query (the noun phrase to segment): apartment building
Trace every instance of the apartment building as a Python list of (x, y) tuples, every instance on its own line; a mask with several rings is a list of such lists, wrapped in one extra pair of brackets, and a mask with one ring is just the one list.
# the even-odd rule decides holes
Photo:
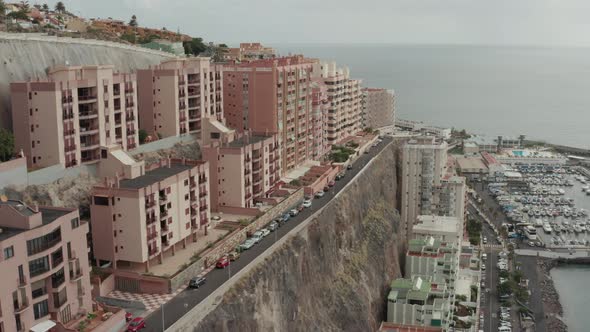
[(363, 126), (375, 129), (386, 127), (393, 127), (395, 123), (394, 96), (394, 91), (380, 88), (366, 88), (362, 90), (362, 107), (363, 105), (362, 118)]
[(455, 246), (459, 247), (461, 243), (463, 232), (461, 220), (455, 217), (428, 215), (421, 215), (417, 217), (417, 221), (413, 227), (411, 239), (418, 239), (432, 237), (441, 241), (454, 244)]
[(443, 241), (432, 236), (425, 236), (425, 237), (414, 239), (408, 241), (408, 250), (406, 254), (405, 272), (406, 276), (423, 275), (438, 276), (443, 278), (446, 282), (447, 288), (449, 292), (449, 296), (453, 297), (459, 269), (460, 253), (461, 247), (456, 243), (452, 241)]
[(50, 207), (30, 207), (20, 201), (8, 200), (3, 196), (0, 202), (0, 279), (2, 283), (0, 290), (0, 331), (33, 331), (35, 326), (49, 320), (64, 323), (92, 311), (90, 276), (90, 268), (88, 260), (87, 234), (89, 230), (89, 224), (80, 220), (78, 211), (74, 209)]
[(164, 61), (160, 64), (147, 69), (141, 69), (137, 71), (137, 75), (140, 128), (144, 130), (149, 134), (163, 138), (188, 134), (195, 134), (201, 138), (203, 122), (210, 117), (223, 123), (223, 88), (222, 67), (212, 63), (209, 57), (193, 57), (189, 58), (178, 58)]
[(415, 222), (418, 215), (429, 215), (434, 213), (434, 189), (441, 186), (441, 181), (443, 177), (447, 172), (447, 142), (437, 141), (433, 136), (422, 136), (409, 141), (402, 147), (402, 205), (401, 209), (402, 221), (405, 227), (407, 238), (411, 237), (412, 226)]
[(222, 207), (236, 207), (249, 208), (254, 207), (256, 203), (267, 197), (280, 179), (280, 171), (281, 167), (278, 138), (278, 134), (266, 135), (254, 135), (247, 132), (232, 141), (215, 144), (202, 148), (203, 159), (209, 162), (210, 168), (210, 176), (211, 210), (217, 212)]
[(335, 62), (315, 62), (313, 65), (313, 78), (321, 82), (327, 86), (327, 94), (329, 103), (329, 107), (327, 113), (327, 121), (325, 125), (325, 130), (327, 142), (330, 146), (349, 136), (354, 135), (363, 129), (362, 124), (362, 105), (361, 81), (350, 78), (348, 67), (338, 68)]
[(255, 42), (253, 43), (240, 43), (239, 48), (228, 48), (226, 52), (223, 55), (223, 59), (226, 61), (246, 62), (253, 61), (263, 59), (268, 59), (276, 57), (276, 52), (273, 48), (264, 46), (261, 43)]
[(11, 83), (11, 91), (13, 130), (15, 134), (15, 148), (17, 152), (22, 150), (27, 158), (28, 168), (42, 168), (58, 164), (67, 167), (96, 162), (100, 159), (99, 147), (118, 143), (126, 150), (135, 148), (138, 144), (137, 99), (135, 75), (129, 74), (118, 74), (113, 71), (113, 66), (61, 66), (50, 69), (47, 80), (43, 80)]
[(315, 81), (312, 84), (312, 100), (311, 123), (314, 135), (314, 137), (311, 154), (311, 159), (316, 160), (321, 160), (325, 153), (329, 151), (329, 147), (327, 142), (326, 131), (327, 126), (324, 126), (327, 122), (329, 106), (328, 94), (328, 90), (327, 86), (319, 82)]
[(441, 180), (441, 185), (434, 189), (434, 194), (433, 215), (455, 217), (461, 222), (460, 226), (462, 229), (466, 215), (466, 182), (464, 177), (447, 174)]
[(291, 56), (281, 58), (260, 60), (238, 64), (231, 64), (224, 66), (223, 76), (224, 109), (226, 120), (226, 124), (231, 128), (241, 132), (248, 130), (257, 133), (275, 133), (279, 135), (282, 175), (303, 164), (312, 157), (315, 133), (310, 119), (312, 106), (311, 74), (313, 61), (300, 56)]
[[(103, 185), (95, 187), (92, 192), (91, 213), (92, 233), (94, 256), (99, 264), (111, 262), (113, 268), (140, 267), (148, 271), (151, 264), (162, 263), (165, 258), (164, 254), (185, 248), (188, 242), (197, 240), (197, 231), (202, 230), (206, 231), (210, 220), (209, 178), (209, 166), (207, 162), (178, 159), (166, 159), (144, 169), (140, 164), (138, 169), (124, 162), (128, 159), (123, 156), (120, 160), (128, 166), (124, 172), (118, 172)], [(118, 157), (114, 155), (115, 162)]]

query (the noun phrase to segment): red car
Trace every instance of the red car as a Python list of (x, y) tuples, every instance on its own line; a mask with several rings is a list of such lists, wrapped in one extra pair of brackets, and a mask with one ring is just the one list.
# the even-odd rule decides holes
[(132, 313), (128, 312), (126, 312), (125, 315), (126, 322), (132, 321), (131, 320), (133, 317)]
[(130, 332), (136, 332), (146, 327), (144, 319), (140, 317), (136, 317), (130, 322), (127, 328), (127, 331)]
[(216, 264), (216, 268), (224, 268), (230, 264), (229, 259), (225, 256), (218, 260)]
[(335, 181), (330, 181), (328, 184), (329, 187), (333, 187), (335, 185)]

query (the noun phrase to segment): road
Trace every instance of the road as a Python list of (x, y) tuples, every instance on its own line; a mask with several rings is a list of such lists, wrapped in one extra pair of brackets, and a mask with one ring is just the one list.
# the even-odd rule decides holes
[(232, 262), (230, 266), (224, 269), (215, 269), (206, 275), (207, 280), (205, 284), (198, 289), (186, 289), (173, 298), (165, 304), (162, 312), (161, 308), (150, 314), (146, 319), (146, 328), (141, 332), (162, 331), (169, 327), (187, 312), (197, 305), (224, 283), (229, 280), (230, 276), (245, 268), (249, 263), (266, 250), (276, 241), (284, 236), (295, 227), (332, 200), (336, 194), (346, 186), (367, 164), (372, 158), (394, 139), (386, 136), (378, 147), (371, 147), (369, 154), (362, 154), (355, 162), (352, 169), (347, 171), (344, 178), (336, 182), (335, 186), (321, 198), (317, 199), (313, 199), (312, 207), (305, 209), (296, 216), (291, 218), (290, 220), (250, 249), (243, 252), (238, 260)]

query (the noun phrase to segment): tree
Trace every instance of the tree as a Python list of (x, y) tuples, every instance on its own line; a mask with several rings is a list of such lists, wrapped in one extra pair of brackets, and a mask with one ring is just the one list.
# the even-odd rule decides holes
[(147, 131), (143, 130), (145, 129), (140, 129), (138, 133), (140, 144), (144, 144), (145, 141), (148, 135)]
[(0, 0), (0, 22), (3, 22), (5, 18), (5, 16), (6, 6), (3, 0)]
[(0, 129), (0, 161), (7, 161), (11, 159), (14, 154), (14, 137), (12, 133), (5, 129)]
[(17, 20), (28, 20), (28, 17), (27, 12), (21, 9), (22, 10), (10, 12), (7, 16), (10, 18)]
[(49, 6), (45, 3), (42, 5), (42, 9), (45, 11), (48, 11), (49, 10)]
[(65, 12), (66, 10), (66, 8), (63, 2), (60, 1), (56, 3), (55, 7), (55, 11), (61, 13)]
[(218, 47), (223, 48), (228, 48), (227, 44), (223, 43), (222, 43), (218, 45), (220, 46)]
[(137, 19), (136, 15), (132, 15), (131, 19), (128, 24), (129, 26), (136, 27), (138, 26)]
[(185, 48), (185, 53), (189, 55), (198, 55), (203, 52), (207, 49), (206, 45), (203, 43), (203, 39), (201, 38), (192, 38), (192, 40), (183, 42), (184, 50)]

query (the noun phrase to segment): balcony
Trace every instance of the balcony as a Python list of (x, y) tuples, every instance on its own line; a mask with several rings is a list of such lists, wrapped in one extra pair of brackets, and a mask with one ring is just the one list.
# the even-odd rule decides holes
[(207, 179), (208, 178), (204, 176), (200, 176), (198, 180), (199, 181), (199, 185), (200, 184), (206, 183)]
[(160, 230), (161, 228), (162, 235), (168, 232), (169, 232), (170, 229), (168, 225), (166, 224), (161, 225), (163, 224), (161, 224)]
[(200, 206), (199, 209), (200, 211), (204, 211), (207, 210), (208, 207), (206, 203), (205, 205)]
[(148, 251), (148, 253), (150, 257), (157, 254), (159, 252), (159, 248), (158, 247), (154, 247), (154, 248)]
[(135, 134), (136, 133), (135, 129), (131, 129), (127, 128), (127, 136), (130, 136)]
[(145, 205), (146, 209), (155, 206), (155, 204), (156, 204), (154, 200), (147, 201), (147, 199)]
[(179, 95), (178, 93), (179, 98), (184, 98), (186, 95), (187, 94), (183, 91), (179, 91)]
[(91, 126), (83, 127), (80, 128), (80, 134), (81, 136), (85, 136), (92, 135), (98, 133), (98, 127), (96, 124), (95, 126)]
[(77, 282), (77, 280), (81, 279), (82, 275), (83, 275), (81, 270), (79, 267), (72, 270), (71, 269), (69, 273), (70, 277), (70, 282)]
[(203, 191), (199, 193), (199, 197), (202, 198), (206, 196), (207, 196), (208, 192), (207, 194), (207, 191)]
[(146, 219), (146, 225), (150, 225), (155, 222), (156, 222), (156, 218), (155, 215), (150, 215), (152, 216), (147, 216)]
[(133, 121), (135, 120), (135, 116), (133, 115), (128, 115), (125, 117), (126, 121), (130, 122), (128, 121)]
[(125, 89), (125, 93), (128, 94), (134, 93), (135, 90), (131, 87), (129, 88), (127, 88)]
[(168, 196), (164, 194), (162, 195), (163, 194), (159, 195), (159, 203), (160, 205), (165, 204), (168, 200)]
[(73, 101), (73, 97), (71, 96), (63, 96), (62, 99), (62, 103), (65, 104), (72, 103)]
[(27, 298), (24, 298), (20, 303), (17, 301), (13, 302), (14, 308), (14, 312), (15, 314), (19, 314), (29, 308), (29, 302)]
[(168, 213), (165, 209), (164, 211), (160, 211), (160, 219), (164, 218), (168, 216)]
[(70, 145), (65, 146), (65, 151), (68, 152), (75, 151), (76, 149), (76, 145), (74, 144)]
[(200, 223), (201, 226), (207, 225), (209, 223), (209, 219), (205, 217), (206, 218), (201, 218)]
[(17, 278), (17, 284), (19, 288), (23, 288), (26, 287), (27, 283), (27, 278), (24, 276)]
[(96, 118), (98, 117), (98, 112), (96, 111), (91, 111), (89, 112), (80, 112), (79, 115), (79, 119), (82, 120)]
[(156, 238), (157, 238), (158, 234), (157, 232), (150, 232), (152, 233), (148, 233), (146, 237), (148, 242), (149, 241), (150, 241)]
[(97, 98), (97, 96), (95, 95), (79, 95), (78, 97), (78, 101), (79, 103), (83, 103), (96, 102)]
[(195, 181), (191, 181), (190, 183), (190, 187), (191, 189), (196, 187), (196, 182)]
[(77, 255), (75, 251), (71, 251), (68, 255), (68, 261), (72, 262), (76, 260), (77, 259)]
[(96, 149), (100, 146), (98, 142), (84, 142), (86, 143), (81, 143), (81, 151), (84, 151)]
[(178, 86), (184, 86), (186, 84), (186, 80), (182, 79), (183, 80), (179, 80), (178, 84), (180, 85)]
[(63, 118), (64, 120), (73, 119), (74, 117), (74, 113), (71, 111), (67, 112), (64, 112), (63, 114)]
[(86, 292), (84, 287), (79, 287), (77, 292), (78, 296), (78, 297), (82, 297), (86, 295)]

